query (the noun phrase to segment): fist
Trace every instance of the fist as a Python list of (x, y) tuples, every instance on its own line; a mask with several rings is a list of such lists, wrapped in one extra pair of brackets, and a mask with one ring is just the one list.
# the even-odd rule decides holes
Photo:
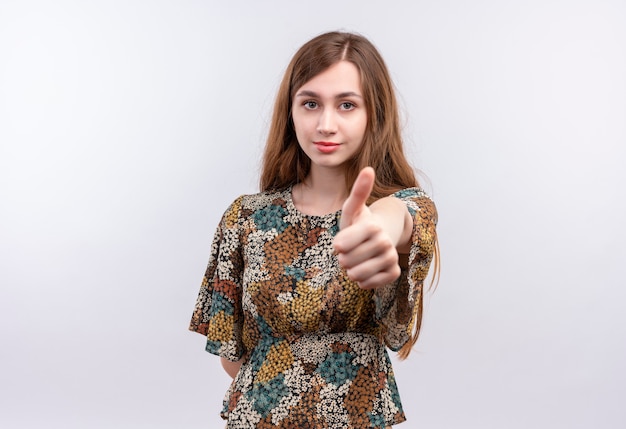
[(350, 280), (358, 282), (359, 286), (365, 289), (377, 288), (392, 282), (398, 278), (400, 274), (399, 257), (395, 245), (384, 228), (385, 224), (382, 218), (371, 211), (366, 202), (372, 191), (375, 179), (375, 171), (370, 167), (366, 167), (359, 174), (348, 197), (343, 205), (339, 231), (334, 240), (333, 245), (336, 252), (340, 266), (345, 269)]

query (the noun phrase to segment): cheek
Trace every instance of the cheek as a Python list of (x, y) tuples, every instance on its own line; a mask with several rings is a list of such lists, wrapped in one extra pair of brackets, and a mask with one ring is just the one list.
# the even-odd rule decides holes
[(307, 129), (307, 121), (300, 115), (292, 115), (294, 127), (296, 134), (300, 134), (306, 131)]
[(305, 140), (306, 140), (306, 132), (302, 127), (300, 123), (300, 126), (296, 126), (295, 129), (296, 138), (298, 141), (300, 143)]
[(293, 117), (293, 123), (295, 134), (296, 139), (299, 145), (303, 145), (301, 143), (308, 140), (307, 135), (311, 134), (310, 133), (307, 127), (308, 127), (307, 122), (301, 118)]
[(358, 134), (363, 137), (365, 134), (367, 127), (367, 118), (365, 117), (363, 117), (360, 122), (357, 128), (358, 130)]

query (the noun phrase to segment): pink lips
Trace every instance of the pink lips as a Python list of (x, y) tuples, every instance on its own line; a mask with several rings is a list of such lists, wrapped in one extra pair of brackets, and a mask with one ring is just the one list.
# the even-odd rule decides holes
[(339, 148), (340, 144), (336, 143), (328, 142), (314, 142), (314, 143), (319, 151), (323, 153), (331, 153), (333, 152)]

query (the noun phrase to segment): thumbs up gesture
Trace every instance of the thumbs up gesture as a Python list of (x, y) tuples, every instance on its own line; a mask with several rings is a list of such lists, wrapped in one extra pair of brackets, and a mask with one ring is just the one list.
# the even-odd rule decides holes
[[(357, 282), (361, 288), (368, 289), (376, 288), (392, 282), (397, 279), (400, 274), (399, 257), (396, 247), (404, 240), (408, 241), (405, 229), (409, 227), (409, 238), (412, 221), (403, 203), (393, 197), (382, 198), (369, 207), (365, 204), (374, 186), (375, 172), (371, 167), (366, 167), (361, 171), (354, 184), (350, 193), (343, 206), (339, 232), (336, 236), (333, 243), (340, 264), (347, 272), (348, 277), (352, 280)], [(409, 225), (405, 224), (408, 215)]]

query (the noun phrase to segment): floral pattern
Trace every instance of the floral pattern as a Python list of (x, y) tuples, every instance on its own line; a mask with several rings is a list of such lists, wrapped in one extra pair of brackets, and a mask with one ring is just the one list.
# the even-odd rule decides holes
[(243, 359), (243, 365), (226, 394), (221, 415), (227, 422), (227, 428), (308, 428), (321, 429), (382, 428), (402, 422), (405, 418), (387, 349), (397, 351), (410, 339), (413, 318), (434, 251), (437, 213), (434, 204), (420, 188), (409, 188), (393, 194), (404, 202), (415, 220), (408, 266), (395, 282), (375, 290), (363, 290), (350, 280), (338, 263), (331, 243), (337, 232), (341, 212), (320, 216), (305, 215), (297, 210), (291, 198), (291, 189), (241, 196), (231, 204), (224, 214), (215, 234), (207, 267), (189, 329), (207, 336), (206, 351), (233, 361)]

